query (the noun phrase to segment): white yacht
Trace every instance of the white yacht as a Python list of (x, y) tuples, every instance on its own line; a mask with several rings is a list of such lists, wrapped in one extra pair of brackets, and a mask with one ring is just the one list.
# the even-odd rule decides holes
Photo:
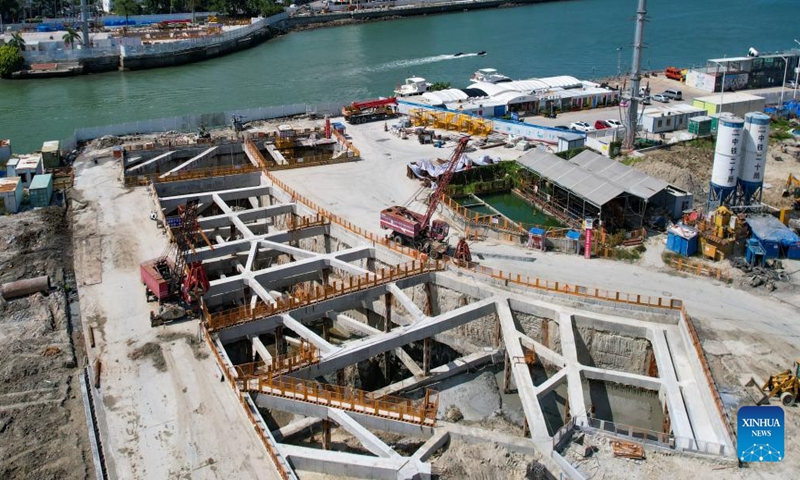
[(400, 85), (393, 91), (397, 96), (402, 97), (414, 95), (419, 95), (426, 92), (431, 88), (431, 84), (421, 77), (412, 77), (406, 79), (404, 84)]
[(497, 72), (497, 70), (492, 68), (483, 68), (475, 72), (470, 79), (473, 82), (500, 83), (513, 81), (510, 78)]

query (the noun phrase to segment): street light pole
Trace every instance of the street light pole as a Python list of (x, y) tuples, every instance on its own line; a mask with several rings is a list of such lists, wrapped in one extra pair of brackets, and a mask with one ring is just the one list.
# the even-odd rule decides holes
[(784, 56), (780, 56), (784, 61), (785, 65), (784, 74), (781, 87), (780, 105), (781, 111), (783, 108), (784, 94), (785, 88), (786, 78), (788, 71), (788, 58)]
[[(798, 88), (798, 82), (800, 82), (800, 51), (798, 54), (798, 61), (796, 64), (795, 70), (796, 76), (793, 95), (793, 99), (796, 99)], [(800, 41), (794, 38), (794, 42), (800, 45)]]
[[(622, 47), (619, 47), (615, 50), (617, 50), (618, 56), (618, 66), (617, 77), (619, 78), (621, 75), (621, 57)], [(800, 45), (800, 42), (798, 42), (799, 43)]]

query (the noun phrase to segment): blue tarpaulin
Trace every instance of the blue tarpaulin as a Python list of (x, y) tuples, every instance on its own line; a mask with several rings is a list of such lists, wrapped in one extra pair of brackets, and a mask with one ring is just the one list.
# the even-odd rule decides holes
[(800, 241), (800, 237), (776, 218), (771, 216), (765, 216), (761, 217), (750, 217), (746, 220), (751, 229), (754, 236), (762, 241), (773, 241), (778, 243), (785, 247), (796, 244)]

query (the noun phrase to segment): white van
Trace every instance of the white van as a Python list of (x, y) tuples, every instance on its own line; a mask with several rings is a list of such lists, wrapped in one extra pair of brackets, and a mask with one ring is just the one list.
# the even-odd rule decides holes
[(682, 100), (682, 93), (680, 90), (672, 89), (668, 89), (663, 92), (663, 96), (667, 96), (674, 100), (678, 100), (678, 101)]

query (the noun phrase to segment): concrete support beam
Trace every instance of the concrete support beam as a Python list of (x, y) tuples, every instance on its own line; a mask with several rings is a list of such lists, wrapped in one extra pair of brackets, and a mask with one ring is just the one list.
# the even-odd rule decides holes
[(320, 418), (312, 417), (306, 417), (291, 423), (281, 428), (271, 432), (276, 441), (280, 442), (302, 432), (307, 429), (313, 429), (322, 421)]
[(421, 320), (426, 317), (420, 308), (398, 287), (394, 284), (390, 284), (388, 290), (395, 298), (409, 313), (412, 320), (416, 322)]
[(412, 374), (416, 377), (424, 375), (423, 371), (403, 348), (404, 347), (399, 347), (394, 350), (397, 357)]
[(519, 333), (518, 338), (522, 345), (527, 348), (534, 351), (537, 357), (541, 357), (550, 363), (557, 366), (564, 367), (566, 362), (563, 356), (540, 343), (532, 339), (523, 333)]
[(535, 387), (536, 391), (537, 397), (541, 397), (549, 393), (563, 383), (566, 379), (567, 373), (567, 369), (562, 369), (557, 372), (540, 385)]
[(269, 240), (278, 243), (282, 243), (287, 242), (293, 239), (302, 239), (325, 235), (329, 233), (329, 225), (318, 225), (289, 233), (286, 231), (275, 232), (256, 236), (251, 239), (242, 239), (230, 241), (222, 245), (215, 246), (214, 251), (208, 247), (203, 247), (196, 249), (195, 258), (199, 261), (209, 261), (240, 252), (244, 252), (250, 250), (252, 241)]
[(538, 444), (545, 445), (548, 453), (552, 448), (545, 420), (527, 364), (514, 362), (514, 358), (524, 358), (524, 352), (518, 339), (519, 333), (516, 329), (513, 316), (507, 300), (503, 299), (497, 301), (497, 312), (505, 341), (507, 355), (511, 360), (511, 367), (512, 373), (526, 418), (531, 428), (532, 439)]
[(400, 457), (388, 459), (341, 452), (335, 452), (280, 443), (279, 448), (283, 455), (291, 460), (297, 470), (322, 473), (336, 477), (349, 477), (382, 480), (397, 480), (399, 472), (409, 460)]
[(663, 384), (660, 379), (646, 376), (619, 371), (611, 370), (595, 367), (581, 366), (580, 369), (585, 378), (604, 381), (608, 381), (650, 390), (659, 391)]
[[(278, 205), (254, 208), (248, 210), (232, 212), (232, 215), (237, 216), (244, 222), (250, 222), (263, 219), (271, 218), (276, 216), (294, 212), (294, 204), (280, 204)], [(202, 229), (211, 229), (229, 226), (230, 222), (230, 214), (221, 214), (200, 218), (197, 220)], [(252, 201), (256, 199), (251, 197)]]
[(164, 178), (172, 174), (188, 168), (193, 165), (193, 164), (214, 156), (219, 147), (215, 146), (208, 149), (194, 157), (190, 159), (176, 167), (166, 173), (162, 174), (159, 178)]
[(169, 151), (145, 162), (127, 169), (126, 174), (129, 175), (134, 175), (145, 174), (152, 170), (153, 171), (161, 164), (169, 162), (175, 154), (175, 151)]
[(579, 425), (584, 424), (587, 415), (586, 408), (586, 403), (583, 391), (580, 367), (578, 360), (576, 344), (574, 336), (572, 315), (568, 313), (559, 312), (558, 322), (561, 341), (561, 346), (564, 359), (567, 360), (566, 371), (568, 386), (568, 394), (569, 410), (571, 415)]
[[(372, 415), (361, 414), (356, 412), (348, 412), (349, 416), (354, 419), (362, 426), (368, 429), (392, 433), (413, 438), (426, 439), (432, 436), (435, 432), (435, 428), (427, 425), (420, 425)], [(308, 417), (327, 418), (329, 407), (299, 400), (264, 394), (256, 394), (256, 403), (259, 407), (292, 413)]]
[(300, 258), (306, 258), (318, 256), (320, 255), (314, 252), (290, 246), (286, 244), (274, 242), (267, 240), (260, 240), (259, 244), (269, 249), (293, 256), (295, 259)]
[(422, 387), (429, 384), (438, 382), (455, 375), (463, 373), (479, 367), (493, 360), (500, 352), (496, 349), (471, 354), (453, 361), (441, 366), (431, 369), (430, 375), (419, 377), (417, 376), (408, 378), (372, 392), (375, 398), (391, 395), (395, 395), (403, 391)]
[(161, 197), (159, 200), (161, 207), (167, 214), (179, 206), (184, 204), (189, 200), (196, 199), (203, 204), (208, 204), (212, 203), (212, 195), (217, 195), (224, 200), (235, 200), (259, 196), (271, 195), (273, 187), (260, 185), (262, 186), (245, 187), (226, 190), (194, 193), (167, 197)]
[(252, 339), (252, 343), (254, 355), (254, 360), (256, 355), (260, 356), (263, 362), (268, 365), (272, 363), (272, 356), (268, 350), (258, 336), (254, 336)]
[(283, 321), (283, 325), (287, 328), (295, 332), (295, 333), (309, 342), (319, 349), (323, 357), (341, 349), (331, 344), (299, 322), (287, 314), (281, 315)]
[(405, 327), (399, 327), (390, 332), (354, 341), (346, 345), (317, 364), (297, 372), (295, 376), (302, 376), (307, 374), (314, 377), (337, 370), (407, 344), (418, 341), (436, 334), (459, 326), (494, 312), (495, 308), (494, 297), (459, 308), (436, 317)]
[(411, 457), (422, 462), (427, 461), (429, 457), (450, 440), (450, 434), (448, 429), (445, 427), (443, 428), (438, 428), (435, 434), (424, 443)]
[(400, 455), (368, 430), (363, 427), (345, 412), (341, 410), (332, 408), (328, 408), (328, 419), (334, 421), (342, 428), (358, 439), (365, 448), (377, 456), (384, 458), (396, 458)]
[[(676, 436), (687, 438), (694, 438), (695, 434), (690, 419), (681, 391), (675, 368), (665, 336), (664, 331), (659, 329), (652, 331), (651, 342), (660, 378), (665, 386), (667, 405), (672, 429)], [(701, 424), (699, 418), (696, 423)], [(709, 424), (709, 429), (713, 430)]]

